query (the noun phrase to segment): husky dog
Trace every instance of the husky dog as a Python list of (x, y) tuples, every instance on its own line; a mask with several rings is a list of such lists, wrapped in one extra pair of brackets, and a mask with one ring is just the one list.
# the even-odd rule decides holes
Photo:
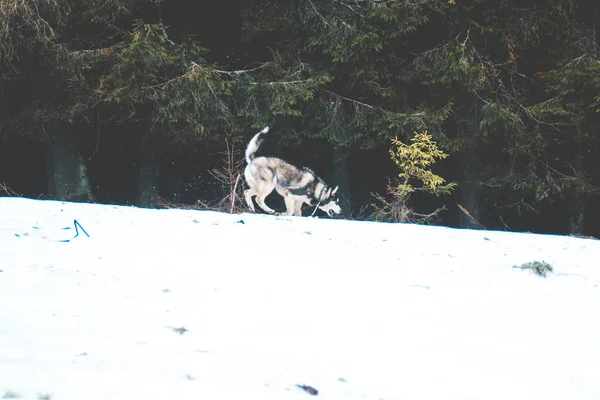
[(336, 195), (338, 187), (333, 188), (329, 186), (311, 170), (307, 168), (299, 168), (290, 164), (279, 158), (275, 157), (255, 156), (270, 127), (265, 127), (251, 139), (245, 152), (245, 156), (247, 163), (244, 173), (245, 179), (249, 187), (244, 193), (248, 207), (255, 213), (252, 197), (256, 196), (256, 201), (260, 208), (271, 215), (277, 213), (265, 204), (265, 199), (274, 189), (285, 199), (286, 212), (278, 215), (302, 216), (301, 209), (303, 203), (319, 208), (331, 217), (342, 212)]

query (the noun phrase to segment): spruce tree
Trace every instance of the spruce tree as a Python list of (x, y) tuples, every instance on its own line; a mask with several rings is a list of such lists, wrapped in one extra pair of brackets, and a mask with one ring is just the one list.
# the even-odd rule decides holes
[(70, 4), (67, 0), (44, 1), (36, 0), (21, 1), (13, 0), (0, 1), (0, 134), (4, 140), (34, 140), (43, 142), (46, 148), (47, 179), (48, 183), (47, 192), (51, 197), (60, 199), (86, 201), (92, 198), (91, 188), (87, 176), (85, 164), (75, 145), (73, 128), (67, 120), (62, 103), (69, 89), (69, 76), (62, 61), (66, 52), (65, 47), (61, 42), (68, 27), (68, 18), (71, 11)]
[[(175, 43), (169, 36), (169, 27), (148, 17), (142, 20), (141, 15), (152, 15), (148, 10), (160, 14), (160, 1), (138, 1), (125, 2), (126, 10), (92, 2), (89, 17), (96, 21), (97, 27), (85, 30), (91, 37), (78, 37), (79, 46), (70, 50), (66, 56), (71, 75), (72, 89), (65, 105), (73, 120), (101, 122), (106, 125), (119, 126), (138, 141), (137, 154), (132, 154), (132, 163), (139, 167), (137, 204), (144, 207), (154, 207), (159, 193), (160, 164), (167, 155), (172, 143), (207, 142), (235, 134), (239, 129), (232, 111), (231, 89), (233, 82), (227, 74), (203, 60), (207, 51), (195, 37), (189, 37)], [(95, 48), (81, 49), (83, 45), (91, 45), (92, 32), (102, 32), (94, 35)]]

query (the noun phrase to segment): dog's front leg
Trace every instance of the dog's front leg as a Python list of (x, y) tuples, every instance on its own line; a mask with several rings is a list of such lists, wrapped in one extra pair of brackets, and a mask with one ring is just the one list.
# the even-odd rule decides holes
[(292, 216), (294, 215), (295, 205), (294, 199), (291, 194), (287, 189), (285, 192), (284, 190), (284, 199), (286, 208), (286, 212), (285, 213), (281, 213), (280, 215), (285, 216)]
[(297, 216), (301, 217), (302, 215), (302, 208), (303, 202), (301, 201), (296, 201), (294, 205), (294, 215)]

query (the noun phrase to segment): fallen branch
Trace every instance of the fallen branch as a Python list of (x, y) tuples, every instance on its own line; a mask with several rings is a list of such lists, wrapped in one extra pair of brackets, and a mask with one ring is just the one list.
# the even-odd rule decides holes
[(475, 219), (464, 207), (457, 203), (457, 205), (461, 211), (477, 225), (483, 229), (486, 230), (486, 228)]

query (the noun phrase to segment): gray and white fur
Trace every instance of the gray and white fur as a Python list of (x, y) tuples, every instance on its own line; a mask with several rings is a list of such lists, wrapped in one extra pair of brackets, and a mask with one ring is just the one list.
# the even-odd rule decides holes
[(255, 209), (252, 199), (256, 195), (256, 202), (261, 209), (270, 214), (278, 214), (264, 203), (265, 199), (274, 189), (285, 199), (286, 212), (278, 215), (302, 216), (301, 208), (304, 203), (320, 209), (331, 217), (342, 212), (338, 202), (337, 192), (338, 188), (329, 186), (309, 168), (299, 168), (277, 157), (255, 156), (270, 127), (265, 127), (252, 138), (248, 144), (245, 154), (247, 165), (244, 171), (244, 177), (249, 188), (244, 193), (248, 207), (255, 213)]

